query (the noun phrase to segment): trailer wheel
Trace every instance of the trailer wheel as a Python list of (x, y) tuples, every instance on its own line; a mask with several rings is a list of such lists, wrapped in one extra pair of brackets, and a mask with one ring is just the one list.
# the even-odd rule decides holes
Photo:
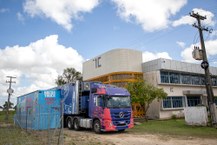
[(95, 133), (100, 134), (101, 132), (101, 124), (99, 120), (98, 119), (94, 121), (93, 125), (93, 129)]
[(74, 128), (76, 131), (80, 130), (79, 122), (78, 119), (74, 119), (74, 123), (73, 124)]
[(71, 117), (70, 116), (67, 120), (67, 125), (68, 129), (73, 129), (73, 118)]

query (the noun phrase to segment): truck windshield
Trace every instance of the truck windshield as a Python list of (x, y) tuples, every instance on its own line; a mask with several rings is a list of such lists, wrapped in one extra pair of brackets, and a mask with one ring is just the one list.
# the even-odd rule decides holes
[(105, 106), (109, 108), (127, 108), (131, 107), (131, 103), (130, 96), (106, 96), (106, 102)]

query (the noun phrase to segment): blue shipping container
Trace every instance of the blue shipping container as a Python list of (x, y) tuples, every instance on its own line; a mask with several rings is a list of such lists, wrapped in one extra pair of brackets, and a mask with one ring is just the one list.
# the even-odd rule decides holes
[(45, 130), (51, 128), (59, 128), (60, 126), (61, 107), (60, 103), (61, 103), (60, 89), (51, 89), (49, 90), (40, 90), (24, 95), (21, 96), (17, 98), (17, 110), (14, 118), (15, 123), (23, 128), (31, 129), (36, 130)]

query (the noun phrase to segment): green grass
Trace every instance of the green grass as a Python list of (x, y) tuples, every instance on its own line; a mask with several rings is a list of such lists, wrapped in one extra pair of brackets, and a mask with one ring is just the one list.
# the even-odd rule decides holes
[(24, 130), (17, 127), (13, 125), (13, 119), (15, 112), (16, 111), (10, 111), (9, 114), (9, 120), (7, 121), (5, 120), (5, 116), (6, 112), (4, 111), (0, 111), (0, 145), (5, 145), (9, 144), (18, 145), (24, 145), (22, 144), (29, 145), (39, 145), (44, 144), (38, 138), (33, 135), (30, 134)]
[(143, 122), (141, 125), (137, 125), (132, 129), (129, 130), (129, 132), (142, 134), (143, 133), (160, 134), (164, 135), (179, 136), (190, 136), (194, 137), (211, 138), (217, 138), (217, 130), (216, 128), (206, 127), (190, 126), (186, 125), (184, 120), (182, 119), (178, 119), (176, 120), (167, 120), (161, 121), (151, 120), (147, 122)]
[[(0, 111), (0, 123), (6, 123), (5, 118), (6, 115), (6, 111)], [(15, 112), (16, 111), (9, 111), (9, 118), (8, 123), (13, 123), (13, 119)]]
[(19, 128), (11, 126), (6, 126), (8, 127), (1, 127), (0, 130), (0, 144), (6, 145), (5, 144), (21, 145), (25, 144), (26, 145), (40, 145), (42, 142), (35, 137), (30, 135), (29, 133), (25, 132), (25, 130), (22, 130)]

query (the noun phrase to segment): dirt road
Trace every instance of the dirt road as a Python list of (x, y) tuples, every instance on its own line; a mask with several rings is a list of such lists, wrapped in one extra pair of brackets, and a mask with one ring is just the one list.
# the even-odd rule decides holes
[(217, 138), (215, 139), (205, 139), (189, 137), (175, 137), (158, 135), (146, 134), (141, 135), (137, 134), (133, 134), (129, 132), (117, 133), (113, 133), (95, 134), (94, 132), (90, 131), (75, 131), (66, 129), (65, 128), (64, 133), (66, 137), (64, 142), (68, 145), (72, 143), (73, 142), (77, 145), (93, 145), (97, 144), (110, 145), (217, 145)]

